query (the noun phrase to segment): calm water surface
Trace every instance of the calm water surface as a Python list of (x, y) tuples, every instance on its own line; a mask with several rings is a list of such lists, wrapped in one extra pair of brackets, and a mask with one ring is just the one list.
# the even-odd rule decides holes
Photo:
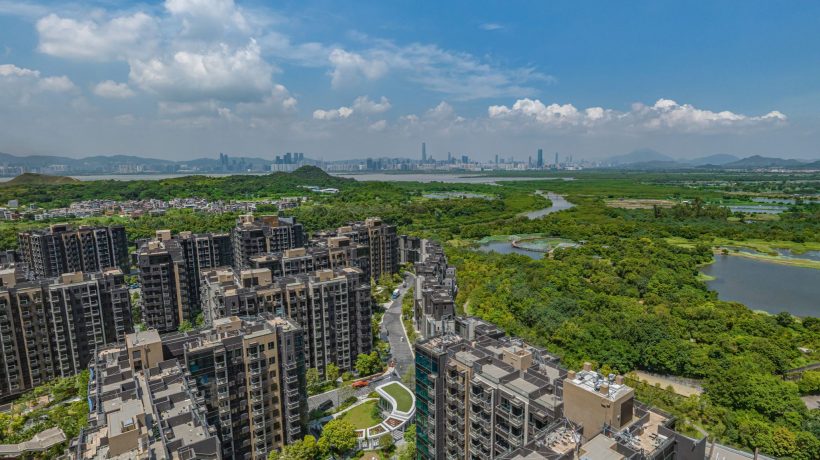
[(778, 214), (783, 212), (787, 209), (785, 207), (775, 206), (748, 206), (741, 205), (737, 206), (729, 206), (729, 209), (733, 212), (738, 212), (754, 214), (754, 213), (763, 214)]
[(520, 177), (522, 176), (508, 177), (474, 176), (459, 174), (395, 174), (373, 173), (354, 174), (344, 173), (330, 173), (336, 176), (355, 179), (359, 181), (407, 182), (418, 182), (427, 183), (432, 182), (455, 183), (490, 184), (494, 184), (504, 181), (526, 181), (549, 180), (574, 180), (573, 178), (565, 177)]
[(761, 261), (738, 256), (724, 255), (716, 255), (714, 263), (706, 267), (701, 271), (717, 279), (707, 282), (710, 289), (717, 291), (720, 300), (738, 301), (755, 310), (763, 310), (771, 313), (788, 312), (797, 316), (811, 316), (820, 317), (820, 270), (810, 268), (796, 267)]
[(491, 242), (480, 246), (479, 250), (486, 252), (496, 252), (502, 254), (509, 254), (513, 253), (523, 255), (537, 260), (543, 258), (546, 254), (541, 252), (529, 251), (513, 247), (509, 241), (502, 241), (500, 242)]
[[(330, 173), (338, 177), (353, 178), (359, 181), (412, 182), (474, 183), (479, 184), (495, 184), (499, 181), (523, 181), (546, 180), (575, 180), (570, 177), (523, 177), (519, 176), (509, 177), (473, 176), (462, 174), (400, 174), (366, 173), (357, 174), (343, 173)], [(82, 181), (113, 180), (129, 181), (134, 180), (158, 180), (196, 175), (212, 177), (222, 177), (234, 175), (264, 175), (271, 174), (270, 172), (246, 173), (193, 173), (143, 174), (115, 174), (93, 175), (68, 175)], [(14, 177), (0, 177), (0, 182), (5, 182), (10, 180)]]
[[(500, 242), (492, 242), (481, 245), (478, 250), (489, 252), (495, 252), (503, 254), (508, 254), (513, 253), (527, 256), (533, 259), (542, 259), (546, 253), (534, 251), (529, 251), (522, 249), (513, 247), (510, 241), (504, 241)], [(552, 204), (550, 207), (530, 212), (526, 214), (529, 219), (536, 219), (552, 213), (568, 209), (575, 205), (569, 202), (562, 196), (551, 192), (539, 193), (551, 200)]]
[(550, 192), (545, 193), (539, 193), (539, 194), (546, 197), (552, 202), (551, 206), (543, 209), (530, 212), (526, 214), (529, 219), (533, 220), (552, 213), (572, 208), (574, 205), (566, 200), (563, 196)]

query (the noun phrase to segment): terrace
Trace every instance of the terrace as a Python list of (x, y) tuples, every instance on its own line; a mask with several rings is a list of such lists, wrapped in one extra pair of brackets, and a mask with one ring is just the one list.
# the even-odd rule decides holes
[(398, 437), (413, 420), (415, 412), (415, 397), (409, 389), (399, 382), (389, 382), (374, 389), (380, 398), (366, 398), (345, 410), (334, 415), (335, 418), (345, 420), (352, 424), (356, 431), (359, 449), (368, 450), (379, 448), (379, 439), (383, 436)]

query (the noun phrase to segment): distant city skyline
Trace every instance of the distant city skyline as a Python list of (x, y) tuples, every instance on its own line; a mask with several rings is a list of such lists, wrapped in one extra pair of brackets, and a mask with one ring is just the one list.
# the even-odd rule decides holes
[(142, 2), (0, 1), (0, 151), (16, 155), (61, 155), (71, 157), (123, 154), (177, 160), (230, 155), (272, 159), (287, 152), (303, 152), (306, 157), (327, 160), (387, 157), (419, 158), (422, 141), (428, 157), (492, 161), (496, 156), (548, 163), (553, 153), (592, 161), (647, 148), (681, 159), (721, 154), (820, 159), (820, 60), (816, 28), (820, 4), (809, 2), (781, 4), (751, 0), (740, 11), (735, 4), (698, 1), (677, 5), (645, 1), (618, 4), (600, 1), (511, 3), (477, 2), (385, 4), (373, 1), (285, 1), (274, 5), (254, 0), (174, 0)]

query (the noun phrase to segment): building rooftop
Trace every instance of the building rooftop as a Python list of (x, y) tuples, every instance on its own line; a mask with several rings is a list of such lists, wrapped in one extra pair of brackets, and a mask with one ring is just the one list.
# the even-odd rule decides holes
[(157, 343), (161, 342), (160, 336), (158, 331), (154, 329), (150, 329), (143, 331), (139, 331), (126, 335), (126, 347), (131, 348), (140, 345)]

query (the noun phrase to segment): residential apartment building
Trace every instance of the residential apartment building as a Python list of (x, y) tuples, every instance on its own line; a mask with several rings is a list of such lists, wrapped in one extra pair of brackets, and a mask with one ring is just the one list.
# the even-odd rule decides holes
[(545, 428), (563, 416), (563, 404), (561, 398), (561, 381), (566, 373), (557, 364), (557, 359), (544, 351), (518, 340), (506, 337), (495, 338), (480, 334), (471, 339), (454, 334), (447, 334), (416, 343), (417, 446), (420, 459), (494, 459), (525, 445)]
[(123, 345), (98, 351), (91, 366), (92, 372), (88, 390), (90, 407), (88, 425), (71, 444), (70, 451), (74, 459), (101, 460), (113, 459), (160, 460), (193, 459), (218, 460), (232, 457), (223, 457), (220, 442), (214, 426), (207, 423), (205, 409), (195, 387), (178, 360), (161, 361), (151, 367), (136, 371), (132, 368), (127, 348)]
[(133, 330), (130, 307), (130, 297), (121, 271), (115, 268), (93, 274), (67, 273), (56, 278), (28, 281), (13, 267), (6, 267), (0, 274), (0, 400), (12, 397), (55, 378), (73, 375), (86, 368), (96, 348), (123, 340), (126, 334)]
[(675, 432), (673, 416), (636, 402), (634, 389), (625, 384), (622, 376), (598, 374), (588, 362), (577, 372), (560, 368), (557, 358), (518, 339), (507, 337), (496, 326), (474, 318), (458, 318), (455, 322), (456, 333), (448, 333), (416, 343), (417, 448), (419, 459), (609, 460), (614, 459), (645, 460), (702, 460), (705, 456), (705, 439), (695, 440)]
[(502, 458), (513, 460), (575, 460), (579, 459), (600, 460), (618, 459), (641, 460), (702, 460), (713, 456), (706, 454), (706, 438), (694, 439), (675, 431), (675, 418), (661, 410), (644, 405), (636, 400), (634, 389), (625, 384), (623, 377), (612, 374), (605, 376), (593, 370), (590, 363), (585, 363), (581, 372), (569, 371), (563, 382), (563, 395), (565, 411), (565, 418), (551, 425), (527, 444)]
[(401, 234), (398, 238), (398, 245), (399, 263), (401, 264), (421, 262), (421, 257), (422, 248), (426, 241), (424, 239)]
[(452, 323), (455, 318), (455, 298), (457, 294), (456, 271), (455, 267), (448, 265), (447, 257), (439, 244), (431, 241), (423, 240), (419, 254), (420, 261), (415, 263), (414, 312), (414, 324), (424, 339), (439, 335), (452, 328)]
[[(175, 331), (184, 320), (193, 323), (200, 309), (197, 300), (198, 296), (199, 282), (196, 274), (191, 272), (186, 261), (184, 248), (178, 239), (171, 239), (169, 234), (167, 239), (152, 240), (142, 244), (136, 254), (141, 290), (141, 313), (143, 324), (148, 328), (166, 332)], [(197, 293), (195, 298), (193, 292)]]
[(270, 270), (274, 277), (292, 276), (314, 272), (319, 270), (352, 267), (361, 269), (369, 281), (369, 250), (368, 246), (353, 242), (349, 237), (330, 237), (322, 240), (314, 240), (313, 246), (290, 249), (261, 255), (250, 258), (250, 267), (255, 268), (264, 268)]
[(226, 458), (266, 459), (269, 452), (300, 439), (306, 434), (307, 410), (307, 398), (305, 376), (305, 338), (303, 329), (294, 321), (271, 315), (263, 315), (255, 319), (243, 320), (233, 317), (216, 320), (213, 327), (185, 345), (184, 360), (204, 399), (208, 412), (208, 420), (216, 426), (222, 442), (223, 454)]
[(123, 226), (97, 227), (80, 226), (77, 230), (66, 224), (54, 224), (47, 229), (22, 232), (18, 233), (18, 243), (21, 262), (25, 269), (26, 276), (31, 279), (56, 277), (64, 273), (83, 272), (95, 272), (111, 268), (119, 268), (126, 273), (129, 268), (127, 236)]
[(139, 269), (142, 292), (142, 313), (144, 322), (147, 327), (166, 332), (175, 330), (185, 320), (193, 323), (200, 310), (200, 281), (202, 272), (216, 267), (232, 265), (233, 257), (230, 234), (195, 234), (184, 232), (172, 237), (170, 230), (158, 230), (154, 239), (140, 241), (135, 260)]
[(239, 268), (252, 267), (251, 258), (266, 254), (305, 246), (307, 239), (303, 226), (295, 221), (295, 218), (272, 216), (263, 216), (256, 218), (251, 214), (239, 216), (236, 227), (232, 231), (231, 235), (234, 254), (234, 265)]
[(163, 360), (176, 359), (184, 366), (192, 388), (196, 388), (205, 412), (204, 418), (207, 424), (214, 427), (220, 440), (222, 458), (265, 460), (270, 452), (302, 438), (306, 434), (307, 400), (305, 373), (305, 336), (302, 327), (292, 320), (267, 314), (244, 318), (232, 317), (217, 319), (211, 327), (195, 332), (166, 334), (161, 337), (156, 331), (146, 331), (129, 335), (126, 342), (131, 369), (151, 369)]
[(196, 282), (189, 282), (189, 295), (192, 305), (199, 305), (201, 300), (199, 296), (201, 273), (207, 270), (223, 266), (233, 266), (233, 251), (230, 233), (214, 234), (194, 234), (187, 232), (182, 232), (176, 237), (182, 249), (187, 271), (190, 275), (190, 279)]
[(395, 226), (383, 223), (379, 217), (371, 217), (362, 222), (356, 222), (346, 226), (340, 227), (334, 232), (335, 236), (349, 237), (352, 241), (369, 246), (370, 268), (371, 277), (378, 280), (383, 276), (389, 276), (399, 271), (399, 252), (398, 239)]
[(203, 312), (209, 325), (221, 318), (271, 313), (287, 316), (303, 326), (306, 340), (304, 350), (307, 366), (317, 368), (323, 376), (326, 365), (333, 362), (343, 370), (352, 370), (358, 354), (370, 352), (372, 347), (371, 322), (372, 310), (370, 288), (364, 279), (362, 271), (356, 268), (327, 269), (299, 275), (274, 278), (268, 269), (255, 269), (236, 271), (232, 268), (224, 267), (204, 273), (202, 285)]

